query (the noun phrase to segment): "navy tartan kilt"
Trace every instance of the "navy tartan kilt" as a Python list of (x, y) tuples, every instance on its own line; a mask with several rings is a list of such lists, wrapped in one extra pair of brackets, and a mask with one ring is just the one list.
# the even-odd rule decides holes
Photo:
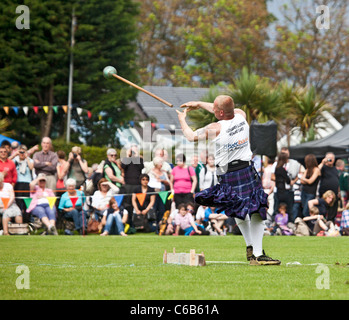
[(226, 215), (243, 219), (249, 214), (259, 212), (263, 220), (266, 220), (267, 216), (268, 200), (267, 201), (268, 195), (263, 191), (261, 180), (254, 167), (252, 165), (246, 168), (232, 172), (225, 173), (224, 175), (218, 176), (219, 184), (196, 193), (194, 201), (203, 206), (216, 207), (219, 213), (220, 212), (224, 211)]

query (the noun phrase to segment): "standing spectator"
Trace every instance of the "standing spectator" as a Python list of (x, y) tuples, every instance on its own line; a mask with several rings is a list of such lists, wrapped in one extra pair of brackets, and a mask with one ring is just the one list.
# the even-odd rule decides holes
[[(66, 219), (74, 221), (75, 229), (82, 235), (87, 234), (87, 225), (86, 212), (83, 211), (84, 199), (85, 199), (84, 194), (82, 191), (76, 189), (76, 182), (73, 178), (66, 179), (66, 185), (67, 191), (61, 196), (58, 208), (63, 211)], [(71, 197), (77, 197), (77, 200), (74, 206)]]
[(317, 158), (312, 154), (308, 154), (305, 158), (305, 166), (306, 170), (300, 179), (302, 184), (301, 200), (302, 206), (302, 216), (304, 217), (309, 216), (309, 211), (308, 202), (311, 200), (316, 198), (317, 187), (320, 180), (321, 172), (318, 166)]
[(336, 162), (336, 168), (338, 172), (339, 178), (339, 184), (342, 203), (343, 208), (345, 207), (348, 200), (349, 192), (349, 173), (345, 171), (345, 163), (342, 159), (338, 159)]
[(8, 156), (9, 159), (10, 158), (12, 154), (12, 150), (11, 143), (7, 140), (3, 140), (1, 144), (1, 147), (4, 147), (6, 149)]
[(273, 213), (274, 207), (274, 195), (275, 181), (271, 180), (272, 176), (273, 164), (276, 160), (273, 158), (268, 158), (267, 156), (266, 164), (262, 169), (262, 184), (264, 191), (268, 196), (268, 202), (269, 206), (268, 211), (268, 216), (267, 220), (271, 222), (272, 220)]
[[(4, 182), (4, 175), (1, 171), (0, 176), (0, 214), (2, 214), (2, 218), (3, 234), (5, 235), (9, 235), (8, 230), (8, 223), (13, 217), (16, 223), (22, 223), (22, 217), (21, 212), (15, 201), (15, 197), (12, 185), (9, 183)], [(2, 199), (6, 199), (4, 198), (9, 198), (6, 209), (4, 204)]]
[[(56, 190), (61, 191), (61, 190), (65, 190), (65, 184), (68, 166), (69, 165), (67, 161), (64, 159), (66, 159), (66, 155), (64, 151), (60, 150), (58, 151), (57, 152), (58, 159), (57, 168), (57, 177)], [(60, 195), (64, 193), (65, 192), (57, 192), (57, 195)]]
[(32, 159), (27, 155), (27, 148), (25, 145), (21, 145), (16, 153), (17, 154), (13, 160), (15, 164), (17, 172), (17, 181), (14, 188), (16, 192), (16, 202), (20, 209), (22, 213), (24, 223), (25, 222), (29, 222), (29, 217), (30, 215), (26, 213), (26, 206), (22, 198), (29, 198), (30, 187), (29, 185), (33, 178), (32, 172), (34, 167), (34, 163)]
[[(173, 187), (169, 178), (166, 171), (162, 170), (163, 164), (163, 158), (159, 157), (153, 158), (154, 168), (150, 170), (148, 174), (150, 179), (149, 182), (149, 186), (153, 188), (155, 192), (165, 191), (168, 190), (173, 190)], [(160, 222), (166, 209), (166, 200), (165, 205), (159, 195), (156, 195), (156, 199), (154, 207), (157, 217), (157, 223)]]
[(295, 219), (299, 216), (301, 215), (301, 199), (302, 187), (301, 180), (300, 180), (303, 175), (305, 169), (302, 164), (300, 167), (300, 171), (298, 175), (298, 178), (293, 185), (294, 197), (294, 199), (292, 211), (289, 216), (289, 222), (290, 222), (294, 223)]
[(199, 178), (200, 188), (199, 186), (200, 191), (201, 191), (210, 187), (212, 187), (218, 183), (218, 179), (216, 173), (215, 161), (214, 156), (213, 154), (209, 154), (207, 159), (207, 163), (205, 167), (204, 168), (200, 170)]
[(4, 182), (9, 183), (14, 187), (17, 181), (17, 172), (16, 167), (13, 161), (9, 159), (8, 160), (9, 155), (8, 151), (4, 146), (0, 146), (0, 172), (3, 172), (4, 176)]
[(77, 146), (74, 146), (69, 154), (68, 161), (67, 170), (68, 170), (67, 174), (67, 178), (71, 178), (75, 180), (76, 182), (76, 188), (79, 189), (84, 183), (86, 179), (86, 175), (88, 171), (88, 164), (86, 160), (81, 157), (81, 148)]
[[(287, 204), (287, 212), (292, 212), (293, 203), (294, 199), (293, 193), (290, 192), (290, 186), (291, 180), (286, 170), (286, 168), (288, 157), (286, 153), (279, 153), (278, 159), (275, 170), (274, 176), (276, 191), (274, 195), (274, 208), (279, 206), (280, 203), (283, 202)], [(274, 209), (274, 214), (278, 211)]]
[(132, 212), (132, 195), (135, 189), (139, 184), (139, 178), (142, 173), (144, 167), (143, 158), (140, 156), (138, 146), (132, 145), (128, 151), (127, 149), (127, 157), (121, 158), (121, 167), (124, 173), (124, 179), (125, 183), (122, 187), (120, 193), (125, 194), (123, 201), (123, 206), (128, 212)]
[(38, 217), (42, 222), (46, 226), (48, 234), (58, 235), (55, 225), (56, 225), (56, 208), (54, 205), (51, 209), (47, 197), (53, 197), (55, 196), (52, 190), (46, 187), (47, 176), (43, 173), (39, 173), (36, 179), (33, 180), (30, 184), (30, 188), (32, 200), (27, 210), (31, 214)]
[[(166, 172), (169, 178), (172, 170), (171, 164), (167, 162), (167, 153), (165, 149), (161, 148), (156, 148), (154, 154), (154, 158), (159, 157), (163, 159), (163, 163), (162, 170)], [(142, 171), (142, 173), (147, 174), (151, 171), (150, 170), (154, 168), (154, 164), (153, 161), (149, 161), (151, 162), (145, 162), (144, 164), (144, 168)]]
[(10, 159), (12, 160), (17, 154), (18, 156), (18, 151), (20, 146), (18, 142), (17, 141), (13, 141), (11, 144), (11, 147), (12, 151), (10, 156), (12, 157)]
[(193, 201), (193, 197), (197, 182), (196, 175), (194, 169), (186, 165), (186, 159), (184, 154), (180, 154), (176, 156), (176, 162), (177, 166), (174, 167), (171, 174), (171, 182), (173, 186), (174, 190), (174, 200), (177, 206), (182, 203), (187, 203)]
[(121, 186), (125, 184), (124, 178), (122, 175), (122, 170), (120, 161), (117, 160), (117, 153), (115, 149), (111, 148), (107, 150), (107, 160), (105, 160), (104, 167), (104, 177), (109, 181), (116, 185), (120, 191)]
[(58, 157), (56, 153), (52, 151), (52, 140), (48, 137), (44, 137), (41, 143), (42, 151), (36, 152), (33, 157), (36, 175), (39, 175), (40, 173), (44, 173), (46, 177), (46, 187), (51, 190), (55, 190), (57, 181), (56, 180), (56, 169), (58, 161)]
[(331, 189), (337, 197), (335, 195), (335, 200), (333, 206), (330, 207), (328, 213), (327, 220), (334, 221), (337, 214), (338, 206), (338, 199), (340, 198), (339, 179), (338, 171), (334, 165), (335, 163), (335, 155), (331, 152), (327, 152), (325, 157), (320, 164), (319, 167), (321, 171), (321, 176), (319, 188), (319, 197), (322, 197), (325, 192)]

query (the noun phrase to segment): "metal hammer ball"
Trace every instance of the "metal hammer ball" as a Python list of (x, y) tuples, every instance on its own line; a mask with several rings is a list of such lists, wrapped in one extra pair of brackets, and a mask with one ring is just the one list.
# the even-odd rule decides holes
[(109, 79), (113, 77), (113, 74), (117, 74), (117, 70), (112, 66), (108, 66), (103, 69), (103, 74), (106, 79)]

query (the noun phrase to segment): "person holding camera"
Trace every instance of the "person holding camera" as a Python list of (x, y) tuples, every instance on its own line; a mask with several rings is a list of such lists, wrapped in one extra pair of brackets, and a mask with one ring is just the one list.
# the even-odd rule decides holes
[(331, 152), (327, 152), (325, 157), (320, 164), (319, 168), (321, 171), (321, 176), (319, 188), (319, 197), (321, 198), (325, 192), (329, 190), (333, 191), (336, 196), (336, 199), (333, 205), (329, 209), (327, 215), (327, 220), (334, 222), (335, 218), (337, 214), (338, 206), (338, 199), (340, 198), (339, 177), (338, 172), (335, 166), (334, 167), (335, 161), (335, 155)]
[(81, 157), (81, 148), (76, 146), (74, 146), (69, 154), (68, 161), (68, 166), (67, 164), (68, 169), (67, 178), (71, 178), (75, 180), (76, 182), (76, 188), (79, 189), (84, 183), (86, 179), (86, 175), (88, 172), (88, 165), (86, 160)]

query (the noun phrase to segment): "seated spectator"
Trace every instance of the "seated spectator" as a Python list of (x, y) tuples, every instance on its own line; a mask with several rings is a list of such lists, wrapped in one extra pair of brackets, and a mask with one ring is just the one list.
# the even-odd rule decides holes
[(206, 222), (210, 221), (211, 225), (213, 231), (217, 232), (218, 235), (226, 235), (226, 233), (221, 229), (228, 218), (228, 216), (226, 216), (224, 212), (220, 213), (217, 213), (217, 209), (214, 207), (207, 207), (205, 211), (205, 220)]
[(173, 233), (174, 236), (183, 235), (189, 236), (196, 235), (209, 235), (209, 232), (205, 230), (203, 226), (201, 225), (197, 225), (194, 220), (193, 216), (189, 211), (186, 204), (180, 204), (176, 207), (178, 208), (178, 213), (175, 218), (175, 222), (176, 226), (175, 233)]
[[(8, 223), (14, 218), (15, 223), (23, 223), (21, 212), (15, 201), (15, 197), (12, 185), (9, 183), (4, 182), (4, 177), (3, 173), (0, 173), (0, 214), (2, 214), (3, 235), (9, 235), (8, 228)], [(2, 199), (8, 199), (7, 207)]]
[(103, 213), (109, 206), (109, 202), (112, 197), (118, 193), (119, 189), (112, 183), (105, 178), (103, 178), (99, 180), (98, 185), (98, 190), (94, 192), (93, 196), (92, 197), (92, 207), (94, 208), (95, 218), (98, 221), (100, 216), (101, 218)]
[(9, 155), (8, 150), (4, 147), (6, 146), (1, 146), (0, 149), (0, 172), (3, 172), (4, 178), (4, 182), (9, 183), (14, 187), (17, 181), (17, 172), (16, 167), (13, 161), (9, 159), (8, 160)]
[(346, 205), (345, 209), (342, 213), (340, 228), (340, 231), (342, 235), (349, 236), (349, 201)]
[(39, 175), (40, 173), (44, 173), (46, 177), (46, 185), (48, 189), (55, 190), (57, 181), (56, 180), (57, 165), (58, 161), (58, 157), (56, 153), (52, 151), (52, 140), (48, 137), (44, 137), (41, 143), (42, 151), (37, 152), (33, 154), (34, 166), (36, 175)]
[(286, 211), (288, 206), (284, 203), (280, 203), (278, 212), (275, 216), (275, 221), (273, 229), (271, 233), (271, 235), (275, 235), (278, 231), (280, 235), (293, 235), (293, 231), (292, 229), (288, 227), (289, 220), (289, 216)]
[(318, 198), (314, 199), (308, 201), (308, 203), (309, 211), (312, 207), (316, 206), (318, 207), (320, 214), (327, 218), (329, 209), (333, 206), (336, 200), (336, 196), (334, 192), (332, 190), (328, 190), (323, 194), (322, 198)]
[[(154, 193), (154, 189), (148, 186), (149, 182), (149, 176), (146, 174), (141, 174), (140, 179), (140, 185), (135, 188), (132, 196), (133, 214), (132, 220), (134, 225), (136, 229), (143, 230), (146, 232), (150, 232), (150, 229), (148, 215), (153, 208), (155, 203), (155, 199), (156, 195), (154, 194), (148, 194), (150, 193)], [(137, 194), (146, 194), (144, 200), (142, 204), (140, 203), (138, 197), (137, 199)]]
[(175, 222), (175, 218), (178, 213), (178, 209), (173, 205), (171, 211), (171, 212), (167, 220), (167, 225), (165, 233), (165, 235), (172, 235), (175, 231), (176, 227)]
[(115, 221), (116, 227), (117, 229), (115, 234), (118, 234), (122, 236), (128, 236), (126, 235), (124, 227), (127, 222), (128, 218), (128, 212), (124, 209), (120, 209), (115, 198), (111, 198), (109, 204), (109, 208), (103, 212), (102, 225), (106, 227), (104, 227), (104, 232), (100, 235), (103, 236), (108, 236), (109, 234), (113, 234), (113, 224)]
[(69, 154), (68, 158), (67, 171), (67, 178), (73, 178), (76, 182), (76, 188), (79, 189), (84, 183), (86, 179), (86, 175), (88, 171), (88, 165), (86, 160), (82, 158), (81, 153), (81, 148), (77, 146), (74, 146)]
[(105, 160), (104, 165), (104, 178), (116, 185), (120, 191), (121, 186), (125, 184), (124, 178), (122, 175), (121, 161), (117, 159), (117, 153), (115, 149), (111, 148), (107, 150), (107, 160)]
[[(59, 204), (58, 209), (64, 211), (64, 217), (68, 220), (74, 221), (75, 229), (77, 231), (81, 234), (87, 234), (87, 225), (86, 212), (84, 212), (83, 207), (85, 198), (84, 193), (76, 188), (76, 182), (73, 178), (66, 179), (66, 187), (67, 191), (61, 196)], [(71, 199), (78, 197), (74, 205)]]
[(326, 221), (326, 220), (323, 215), (320, 215), (319, 209), (314, 206), (309, 209), (309, 214), (311, 215), (303, 218), (303, 219), (307, 224), (310, 230), (312, 235), (317, 235), (321, 232), (328, 236), (333, 236), (336, 232), (334, 225), (332, 221)]
[(29, 185), (33, 178), (32, 172), (34, 167), (34, 163), (32, 159), (27, 155), (27, 148), (25, 145), (21, 145), (17, 151), (16, 150), (16, 155), (13, 160), (15, 164), (17, 172), (17, 181), (14, 188), (16, 192), (16, 202), (20, 209), (22, 213), (24, 223), (30, 222), (29, 217), (30, 215), (26, 213), (26, 206), (24, 202), (23, 198), (28, 198), (30, 189)]
[(207, 159), (207, 165), (201, 170), (200, 171), (199, 177), (200, 185), (200, 191), (206, 189), (215, 185), (218, 183), (218, 179), (217, 179), (215, 163), (214, 155), (210, 154)]
[(46, 226), (47, 230), (47, 234), (58, 235), (55, 225), (56, 223), (56, 209), (54, 205), (51, 209), (47, 197), (55, 197), (55, 196), (52, 190), (46, 187), (46, 176), (44, 173), (40, 173), (30, 184), (30, 188), (32, 200), (27, 210), (26, 211), (39, 218), (44, 225)]
[(196, 223), (203, 225), (204, 225), (205, 228), (207, 228), (209, 224), (207, 219), (207, 221), (206, 222), (205, 213), (207, 207), (205, 206), (200, 205), (197, 209), (195, 219)]
[(180, 154), (176, 156), (176, 162), (177, 166), (174, 167), (171, 174), (171, 182), (173, 186), (174, 192), (174, 200), (177, 206), (182, 203), (192, 202), (197, 182), (196, 174), (193, 168), (186, 165), (186, 159), (184, 154)]

